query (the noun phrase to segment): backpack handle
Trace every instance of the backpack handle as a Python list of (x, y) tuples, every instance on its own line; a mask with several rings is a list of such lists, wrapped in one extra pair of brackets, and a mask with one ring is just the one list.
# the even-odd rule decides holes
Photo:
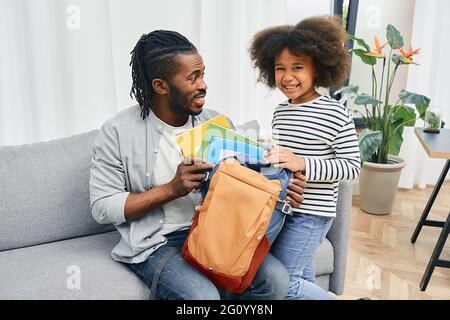
[(289, 182), (293, 175), (291, 171), (283, 168), (276, 168), (270, 163), (261, 162), (251, 158), (247, 155), (243, 154), (238, 154), (234, 156), (241, 164), (260, 173), (270, 180), (274, 179), (278, 179), (281, 183), (282, 189), (278, 198), (283, 202), (287, 196), (287, 190)]
[(284, 202), (287, 196), (287, 190), (289, 182), (293, 175), (291, 171), (281, 168), (275, 168), (272, 163), (267, 163), (259, 161), (244, 154), (240, 153), (220, 160), (213, 169), (206, 171), (206, 177), (204, 181), (201, 190), (202, 198), (204, 198), (209, 187), (210, 180), (222, 162), (230, 158), (234, 158), (242, 165), (260, 173), (270, 180), (274, 179), (278, 179), (281, 183), (281, 191), (279, 197), (279, 201)]

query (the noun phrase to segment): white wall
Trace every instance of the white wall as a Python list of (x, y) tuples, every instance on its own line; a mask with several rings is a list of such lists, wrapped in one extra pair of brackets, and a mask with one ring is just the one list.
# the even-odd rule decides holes
[(301, 19), (312, 16), (319, 15), (332, 14), (332, 4), (333, 0), (321, 0), (317, 1), (305, 0), (287, 0), (287, 8), (288, 6), (287, 15), (287, 24), (294, 24), (298, 23)]

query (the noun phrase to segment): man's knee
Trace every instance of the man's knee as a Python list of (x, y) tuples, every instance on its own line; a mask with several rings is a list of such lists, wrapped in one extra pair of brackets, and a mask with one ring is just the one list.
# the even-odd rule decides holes
[(284, 299), (287, 294), (289, 287), (289, 274), (287, 270), (277, 259), (273, 258), (276, 261), (272, 263), (271, 273), (270, 271), (267, 280), (270, 285), (269, 286), (272, 290), (271, 294), (273, 299)]
[(216, 287), (211, 283), (210, 284), (206, 284), (194, 286), (191, 289), (184, 292), (180, 293), (182, 301), (183, 300), (220, 300), (221, 298), (219, 293)]
[(275, 300), (284, 299), (288, 291), (289, 285), (289, 275), (287, 270), (282, 264), (282, 263), (269, 253), (265, 258), (258, 272), (258, 281), (259, 291), (264, 295), (266, 299)]

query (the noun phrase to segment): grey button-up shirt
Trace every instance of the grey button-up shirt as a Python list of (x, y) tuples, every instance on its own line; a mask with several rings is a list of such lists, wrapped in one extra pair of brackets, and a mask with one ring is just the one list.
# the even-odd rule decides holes
[[(154, 251), (168, 241), (163, 235), (168, 233), (167, 227), (164, 222), (164, 215), (160, 207), (154, 209), (133, 220), (126, 221), (124, 215), (125, 203), (129, 193), (140, 193), (152, 188), (151, 178), (156, 158), (154, 150), (158, 148), (160, 138), (164, 128), (149, 117), (143, 120), (140, 114), (140, 107), (136, 105), (120, 112), (102, 126), (94, 144), (90, 181), (90, 190), (91, 212), (94, 218), (98, 223), (105, 224), (113, 223), (121, 236), (120, 242), (116, 245), (111, 254), (114, 260), (129, 263), (139, 263), (145, 261)], [(204, 109), (200, 115), (194, 117), (194, 124), (197, 125), (218, 115), (216, 111)], [(190, 211), (195, 208), (185, 208)]]

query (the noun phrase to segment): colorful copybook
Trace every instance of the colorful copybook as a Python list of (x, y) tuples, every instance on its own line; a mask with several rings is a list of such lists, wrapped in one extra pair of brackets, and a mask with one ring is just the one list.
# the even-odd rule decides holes
[(182, 152), (185, 157), (194, 157), (197, 153), (203, 142), (203, 138), (210, 124), (213, 124), (229, 129), (230, 125), (228, 121), (224, 115), (221, 114), (199, 125), (176, 136), (176, 140), (181, 149)]
[(239, 153), (246, 155), (249, 159), (255, 163), (263, 161), (264, 154), (265, 150), (262, 148), (248, 143), (232, 140), (225, 139), (218, 137), (212, 137), (210, 142), (207, 160), (207, 163), (217, 164), (221, 160), (227, 157), (233, 156)]
[(259, 147), (259, 143), (251, 139), (234, 131), (216, 124), (210, 123), (207, 128), (206, 132), (204, 134), (201, 146), (197, 151), (196, 156), (202, 158), (207, 162), (209, 154), (209, 150), (211, 143), (212, 138), (215, 137), (222, 138), (222, 139), (234, 141)]

